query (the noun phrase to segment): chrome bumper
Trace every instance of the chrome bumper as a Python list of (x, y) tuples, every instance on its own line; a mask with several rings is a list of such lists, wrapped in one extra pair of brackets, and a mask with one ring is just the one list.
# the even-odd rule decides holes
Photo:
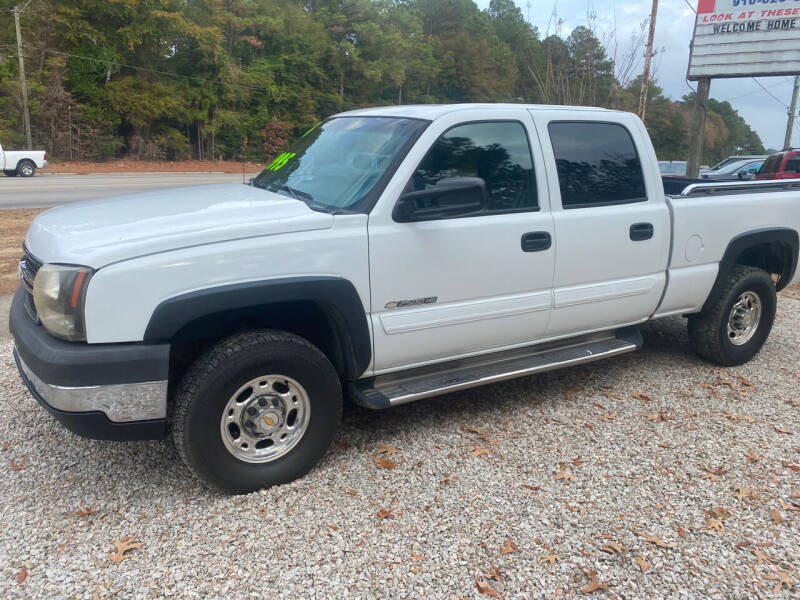
[(53, 408), (60, 411), (79, 413), (98, 411), (104, 413), (110, 421), (119, 423), (160, 419), (165, 419), (167, 414), (167, 381), (74, 387), (57, 386), (45, 383), (28, 367), (19, 355), (17, 355), (20, 367), (30, 384), (44, 401)]

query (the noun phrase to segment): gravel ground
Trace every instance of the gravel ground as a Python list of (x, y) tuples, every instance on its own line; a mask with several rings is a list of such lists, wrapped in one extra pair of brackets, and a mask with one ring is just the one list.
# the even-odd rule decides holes
[[(86, 441), (63, 431), (26, 393), (14, 372), (8, 342), (0, 342), (0, 465), (0, 598), (148, 598), (152, 597), (317, 598), (568, 598), (585, 596), (623, 598), (800, 598), (800, 301), (782, 297), (775, 330), (763, 352), (747, 366), (720, 371), (687, 351), (684, 321), (677, 318), (645, 327), (646, 350), (594, 365), (505, 383), (377, 413), (349, 406), (337, 441), (320, 465), (301, 481), (248, 496), (226, 497), (209, 491), (187, 474), (169, 442), (122, 444)], [(129, 536), (140, 545), (117, 559), (113, 544)], [(381, 457), (397, 463), (394, 468), (377, 468)]]

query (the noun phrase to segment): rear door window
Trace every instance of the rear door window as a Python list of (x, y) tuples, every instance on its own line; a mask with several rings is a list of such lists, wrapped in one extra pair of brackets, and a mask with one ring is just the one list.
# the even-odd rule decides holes
[(562, 204), (563, 208), (569, 209), (647, 201), (645, 184), (640, 160), (630, 133), (624, 126), (614, 123), (590, 122), (581, 121), (569, 122), (556, 121), (549, 124), (549, 131), (557, 168)]
[(784, 168), (784, 172), (789, 173), (800, 173), (800, 155), (791, 155), (787, 160)]
[(784, 155), (773, 155), (768, 158), (764, 163), (759, 171), (760, 176), (761, 175), (767, 174), (771, 175), (776, 173), (779, 171)]

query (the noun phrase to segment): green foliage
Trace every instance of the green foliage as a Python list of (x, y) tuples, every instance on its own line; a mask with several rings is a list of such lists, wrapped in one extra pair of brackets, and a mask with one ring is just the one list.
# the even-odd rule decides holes
[[(614, 65), (592, 29), (577, 26), (565, 39), (553, 35), (542, 40), (513, 0), (492, 0), (484, 12), (469, 0), (33, 0), (21, 18), (34, 141), (56, 159), (105, 159), (120, 155), (166, 161), (186, 158), (270, 160), (281, 146), (332, 113), (357, 107), (402, 103), (506, 101), (607, 106), (635, 111), (638, 100), (638, 80), (623, 89), (614, 77)], [(0, 0), (0, 136), (8, 146), (22, 143), (21, 98), (14, 45), (13, 0)], [(667, 99), (656, 85), (651, 85), (646, 123), (660, 158), (685, 159), (688, 137), (689, 105)], [(727, 103), (710, 101), (707, 160), (737, 151), (762, 152), (761, 140)]]

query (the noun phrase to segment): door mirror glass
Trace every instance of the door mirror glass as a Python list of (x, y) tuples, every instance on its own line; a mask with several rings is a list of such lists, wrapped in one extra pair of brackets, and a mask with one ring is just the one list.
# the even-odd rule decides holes
[(394, 210), (393, 215), (394, 220), (398, 222), (409, 222), (444, 219), (467, 216), (474, 213), (479, 213), (485, 210), (487, 205), (487, 190), (485, 181), (481, 178), (475, 177), (443, 178), (432, 187), (424, 190), (408, 192), (401, 196)]
[(738, 173), (738, 177), (742, 180), (750, 180), (754, 179), (755, 175), (755, 172), (749, 171), (750, 172), (743, 171)]

